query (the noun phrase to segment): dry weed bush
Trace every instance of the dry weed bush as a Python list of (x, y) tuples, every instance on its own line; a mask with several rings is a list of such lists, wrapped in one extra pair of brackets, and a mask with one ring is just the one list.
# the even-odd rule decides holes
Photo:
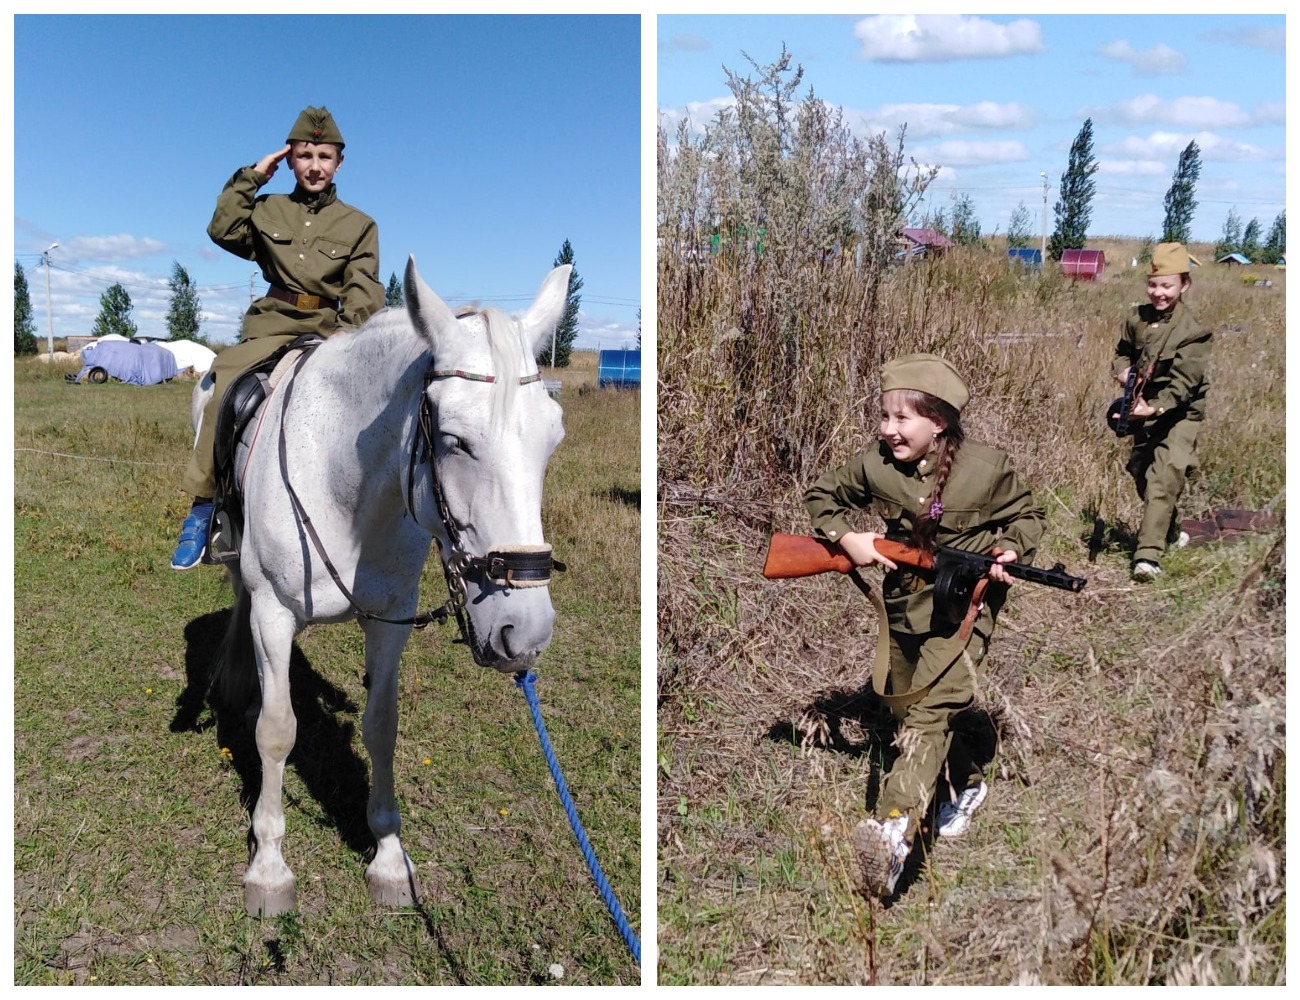
[[(658, 291), (660, 982), (1132, 983), (1281, 982), (1284, 975), (1284, 533), (1172, 554), (1159, 587), (1135, 588), (1126, 565), (1141, 507), (1123, 467), (1128, 449), (1105, 430), (1102, 414), (1119, 389), (1109, 378), (1109, 363), (1126, 309), (1145, 298), (1136, 240), (1104, 240), (1112, 266), (1101, 283), (1016, 271), (1000, 249), (959, 248), (942, 259), (892, 267), (882, 250), (925, 178), (908, 181), (901, 145), (854, 144), (834, 128), (800, 131), (815, 115), (794, 102), (785, 64), (760, 69), (760, 84), (730, 79), (740, 106), (700, 137), (660, 138)], [(887, 717), (864, 691), (877, 630), (858, 594), (840, 578), (768, 583), (758, 575), (771, 530), (808, 531), (800, 499), (808, 483), (874, 440), (879, 365), (890, 357), (923, 349), (946, 355), (971, 384), (966, 433), (1008, 451), (1049, 515), (1041, 563), (1059, 559), (1091, 581), (1078, 597), (1024, 585), (1013, 591), (981, 680), (979, 711), (999, 743), (991, 801), (966, 842), (936, 845), (924, 859), (925, 874), (888, 911), (869, 907), (855, 892), (842, 837), (862, 813), (893, 736)], [(1232, 271), (1197, 269), (1188, 305), (1216, 334), (1208, 417), (1182, 513), (1199, 518), (1218, 508), (1268, 509), (1284, 522), (1284, 271), (1271, 289), (1246, 288)], [(707, 248), (714, 221), (725, 238)], [(752, 220), (766, 221), (759, 248)]]

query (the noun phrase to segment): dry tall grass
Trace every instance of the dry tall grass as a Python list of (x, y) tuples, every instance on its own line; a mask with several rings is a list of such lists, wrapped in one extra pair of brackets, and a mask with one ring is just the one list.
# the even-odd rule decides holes
[[(1127, 562), (1140, 505), (1122, 465), (1127, 451), (1102, 425), (1106, 405), (1118, 392), (1107, 370), (1126, 307), (1144, 297), (1142, 277), (1124, 266), (1139, 247), (1116, 240), (1108, 279), (1095, 284), (1020, 275), (996, 252), (960, 250), (942, 261), (888, 270), (878, 285), (849, 259), (735, 250), (701, 258), (667, 245), (658, 256), (659, 483), (660, 982), (731, 983), (1072, 983), (1281, 982), (1284, 976), (1283, 533), (1170, 554), (1161, 584), (1143, 589), (1128, 582)], [(932, 844), (895, 904), (883, 909), (856, 896), (843, 836), (863, 813), (892, 732), (864, 689), (876, 632), (857, 593), (838, 578), (769, 584), (758, 577), (763, 547), (771, 530), (808, 530), (799, 497), (810, 481), (873, 439), (880, 362), (918, 349), (943, 353), (967, 376), (974, 396), (963, 420), (969, 436), (1008, 450), (1050, 515), (1042, 562), (1059, 559), (1091, 581), (1079, 597), (1020, 585), (1003, 613), (971, 725), (999, 744), (992, 796), (965, 842)], [(1237, 270), (1197, 270), (1188, 304), (1216, 332), (1209, 414), (1182, 512), (1195, 517), (1224, 506), (1284, 511), (1284, 272), (1268, 272), (1273, 288), (1247, 287)]]

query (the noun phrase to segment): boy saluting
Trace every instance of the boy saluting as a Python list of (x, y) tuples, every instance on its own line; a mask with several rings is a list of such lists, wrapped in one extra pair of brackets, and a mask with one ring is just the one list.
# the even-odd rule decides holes
[[(307, 107), (296, 120), (282, 148), (235, 172), (219, 196), (207, 233), (218, 246), (242, 258), (255, 261), (269, 285), (266, 294), (252, 303), (244, 316), (240, 343), (217, 354), (211, 369), (216, 387), (204, 410), (198, 437), (180, 488), (196, 500), (184, 522), (171, 566), (179, 570), (198, 565), (206, 548), (215, 487), (213, 461), (215, 427), (223, 396), (236, 377), (305, 333), (327, 336), (341, 327), (356, 327), (385, 306), (385, 293), (379, 277), (377, 224), (370, 217), (338, 199), (333, 177), (343, 162), (344, 140), (327, 107)], [(291, 194), (257, 195), (286, 159), (297, 183)]]

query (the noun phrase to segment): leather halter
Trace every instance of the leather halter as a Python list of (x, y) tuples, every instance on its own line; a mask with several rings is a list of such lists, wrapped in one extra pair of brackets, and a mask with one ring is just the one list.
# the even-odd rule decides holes
[[(434, 495), (451, 551), (445, 553), (440, 542), (439, 551), (449, 594), (446, 604), (413, 618), (391, 619), (361, 609), (330, 559), (288, 475), (285, 427), (282, 418), (278, 445), (281, 471), (291, 502), (313, 545), (335, 583), (359, 618), (392, 624), (409, 625), (420, 629), (455, 614), (462, 642), (469, 646), (477, 662), (481, 663), (473, 637), (473, 624), (464, 612), (467, 598), (466, 579), (510, 589), (548, 585), (553, 571), (565, 572), (565, 564), (553, 559), (550, 545), (506, 546), (489, 551), (486, 556), (473, 556), (466, 552), (448, 508), (434, 461), (434, 421), (428, 388), (435, 379), (454, 377), (493, 384), (497, 377), (455, 370), (430, 369), (424, 376), (418, 418), (419, 434), (412, 444), (407, 486), (407, 511), (416, 522), (413, 491), (416, 466), (423, 461), (429, 464)], [(295, 381), (292, 377), (285, 382), (282, 413), (287, 411)], [(540, 371), (518, 379), (521, 385), (542, 380)], [(295, 376), (307, 355), (295, 365)]]

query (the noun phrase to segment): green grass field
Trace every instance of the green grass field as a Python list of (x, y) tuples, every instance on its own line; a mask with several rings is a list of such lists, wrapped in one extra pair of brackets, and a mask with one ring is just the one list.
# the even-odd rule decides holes
[[(20, 360), (15, 363), (14, 777), (15, 981), (18, 985), (521, 984), (554, 982), (550, 966), (562, 965), (565, 984), (635, 984), (641, 976), (595, 887), (550, 778), (523, 696), (510, 678), (478, 668), (446, 629), (413, 633), (403, 659), (396, 768), (405, 842), (426, 896), (419, 909), (387, 913), (370, 902), (362, 877), (371, 843), (364, 814), (369, 764), (360, 740), (362, 637), (355, 625), (312, 626), (299, 637), (292, 674), (299, 738), (286, 772), (286, 856), (298, 879), (299, 911), (271, 921), (244, 916), (240, 883), (258, 764), (251, 737), (237, 721), (216, 716), (203, 698), (210, 662), (232, 600), (222, 571), (210, 566), (179, 574), (166, 565), (188, 500), (175, 489), (190, 447), (190, 384), (68, 386), (59, 370)], [(554, 642), (539, 665), (538, 695), (554, 749), (596, 855), (633, 929), (640, 929), (639, 394), (566, 390), (561, 393), (567, 434), (548, 471), (543, 516), (549, 542), (570, 568), (551, 588), (558, 618)], [(444, 599), (441, 571), (433, 559), (422, 584), (422, 608)]]

